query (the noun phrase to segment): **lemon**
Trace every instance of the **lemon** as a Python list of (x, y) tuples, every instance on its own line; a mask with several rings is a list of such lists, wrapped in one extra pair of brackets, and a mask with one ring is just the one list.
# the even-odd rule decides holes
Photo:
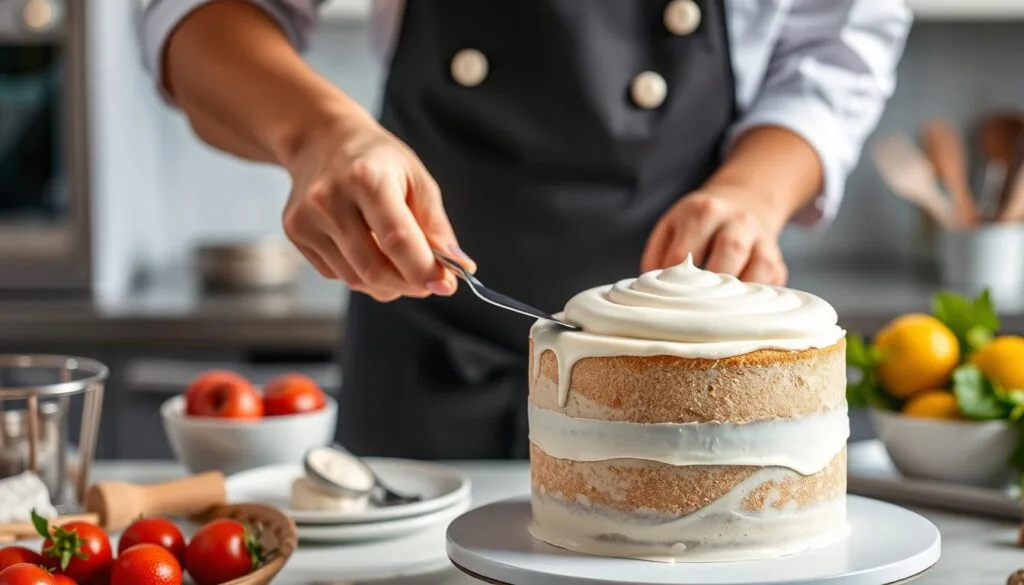
[(946, 390), (926, 390), (915, 395), (904, 405), (903, 413), (908, 416), (923, 418), (954, 420), (963, 418), (955, 397), (952, 393)]
[(1024, 337), (1016, 336), (999, 336), (975, 352), (968, 361), (977, 367), (990, 380), (1006, 389), (1024, 389)]
[(931, 315), (914, 313), (901, 316), (887, 324), (875, 337), (875, 344), (882, 354), (877, 369), (878, 378), (884, 389), (893, 396), (900, 399), (906, 399), (924, 391), (947, 386), (951, 375), (960, 361), (960, 348), (956, 337), (946, 325)]

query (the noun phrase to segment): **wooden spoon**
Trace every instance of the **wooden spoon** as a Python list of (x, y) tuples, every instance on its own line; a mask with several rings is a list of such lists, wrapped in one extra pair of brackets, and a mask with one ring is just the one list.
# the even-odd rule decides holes
[(1024, 131), (1024, 120), (1016, 114), (998, 114), (985, 117), (980, 122), (978, 139), (981, 150), (986, 159), (983, 187), (979, 197), (981, 211), (984, 217), (991, 219), (997, 215), (1003, 203), (1003, 197), (1008, 195), (1011, 178), (1016, 175), (1016, 153), (1019, 142)]
[(931, 215), (939, 225), (948, 230), (958, 230), (962, 225), (950, 202), (943, 195), (931, 166), (925, 156), (908, 137), (902, 134), (894, 134), (881, 139), (872, 146), (871, 153), (874, 161), (882, 177), (893, 191), (899, 196), (922, 208)]
[(974, 197), (969, 186), (966, 151), (963, 141), (957, 131), (948, 121), (937, 118), (926, 121), (923, 126), (923, 135), (924, 149), (938, 176), (945, 185), (956, 213), (962, 225), (966, 227), (975, 227), (979, 220), (979, 213), (974, 201)]

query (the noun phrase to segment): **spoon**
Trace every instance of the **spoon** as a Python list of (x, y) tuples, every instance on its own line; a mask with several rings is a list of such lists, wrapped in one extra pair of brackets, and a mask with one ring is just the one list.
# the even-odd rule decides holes
[(467, 269), (453, 259), (434, 249), (433, 253), (442, 264), (454, 271), (456, 275), (467, 283), (474, 294), (481, 299), (495, 306), (524, 315), (549, 321), (571, 330), (580, 330), (578, 326), (556, 318), (531, 306), (488, 288), (482, 283)]
[(368, 464), (339, 444), (323, 447), (314, 447), (309, 450), (304, 458), (304, 467), (308, 476), (327, 491), (343, 497), (361, 497), (369, 495), (374, 503), (379, 506), (391, 506), (411, 503), (423, 500), (422, 496), (403, 494), (392, 489), (381, 480)]

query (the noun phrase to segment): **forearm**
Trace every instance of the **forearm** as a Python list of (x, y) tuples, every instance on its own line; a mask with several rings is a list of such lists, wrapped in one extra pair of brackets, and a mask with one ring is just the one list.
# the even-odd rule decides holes
[(823, 166), (814, 149), (803, 139), (792, 131), (776, 126), (759, 126), (750, 129), (737, 139), (723, 164), (705, 185), (705, 190), (718, 191), (733, 199), (739, 199), (741, 204), (761, 217), (770, 229), (781, 232), (790, 217), (816, 197), (822, 190), (824, 178)]
[(296, 148), (307, 132), (339, 119), (363, 119), (369, 117), (365, 110), (324, 79), (305, 63), (276, 23), (259, 8), (239, 0), (224, 0), (200, 7), (183, 21), (168, 41), (163, 64), (163, 80), (168, 92), (185, 113), (198, 136), (212, 146), (250, 160), (274, 163), (283, 163)]

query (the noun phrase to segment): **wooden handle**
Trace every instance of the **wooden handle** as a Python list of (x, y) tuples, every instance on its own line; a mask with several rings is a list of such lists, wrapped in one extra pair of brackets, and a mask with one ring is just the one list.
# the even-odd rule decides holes
[[(39, 537), (32, 522), (21, 522), (0, 524), (0, 543), (24, 539), (33, 539)], [(50, 527), (63, 525), (72, 522), (84, 522), (92, 524), (99, 524), (99, 517), (97, 514), (84, 514), (80, 515), (73, 515), (59, 516), (48, 520)]]
[(187, 516), (197, 514), (213, 506), (226, 502), (226, 487), (225, 476), (220, 472), (209, 472), (168, 483), (139, 487), (145, 494), (146, 508), (144, 513), (148, 515), (172, 515)]
[(947, 121), (936, 119), (924, 123), (924, 148), (936, 172), (947, 188), (957, 216), (963, 226), (970, 227), (977, 225), (980, 217), (969, 184), (967, 168), (967, 158), (963, 142), (955, 129)]
[(98, 514), (104, 527), (109, 530), (122, 530), (140, 516), (193, 516), (226, 501), (226, 487), (224, 474), (218, 472), (209, 472), (162, 484), (138, 485), (122, 482), (106, 482), (93, 485), (87, 494), (86, 505), (88, 511)]

